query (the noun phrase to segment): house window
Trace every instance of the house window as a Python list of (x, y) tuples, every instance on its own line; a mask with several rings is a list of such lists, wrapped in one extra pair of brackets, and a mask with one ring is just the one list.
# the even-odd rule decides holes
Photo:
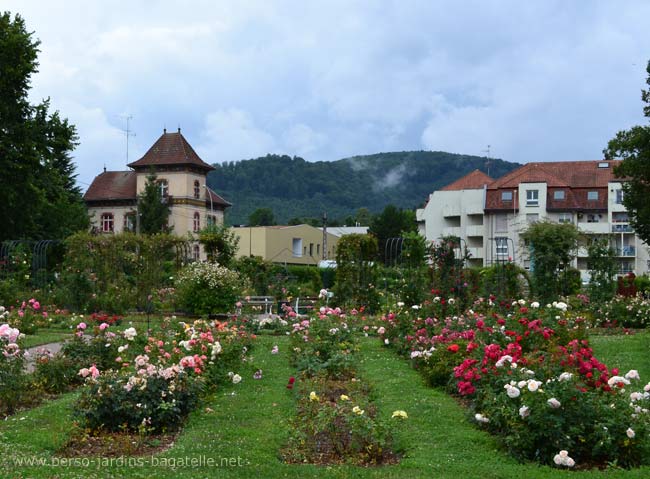
[(572, 213), (560, 213), (558, 221), (560, 223), (573, 223)]
[(616, 194), (615, 203), (620, 205), (623, 204), (624, 192), (622, 189), (617, 189), (615, 193)]
[(194, 198), (199, 199), (200, 197), (200, 186), (199, 181), (194, 181)]
[(101, 231), (105, 233), (112, 232), (114, 231), (114, 217), (113, 213), (103, 213), (101, 216)]
[(507, 232), (508, 230), (507, 219), (507, 215), (498, 215), (496, 216), (496, 220), (495, 231), (498, 232)]
[(539, 220), (539, 214), (535, 213), (536, 214), (526, 214), (526, 220), (528, 224), (532, 224), (538, 222)]
[(527, 206), (538, 206), (539, 204), (539, 191), (537, 190), (527, 190), (526, 192), (527, 202)]
[(587, 222), (590, 223), (596, 223), (600, 222), (600, 219), (601, 215), (599, 214), (588, 214), (587, 217)]
[(208, 215), (207, 218), (207, 226), (212, 226), (216, 225), (216, 216), (212, 215)]
[(317, 244), (316, 247), (316, 251), (317, 255), (320, 255), (320, 244)]
[(197, 212), (195, 212), (193, 216), (193, 230), (194, 232), (198, 232), (200, 229), (200, 214)]
[(314, 248), (314, 244), (312, 243), (310, 243), (309, 248), (309, 255), (310, 257), (313, 256), (314, 252), (313, 253)]
[(501, 200), (505, 202), (507, 202), (512, 201), (513, 197), (513, 192), (511, 191), (503, 191), (501, 194)]
[(295, 257), (302, 257), (302, 239), (300, 238), (293, 238), (292, 241), (292, 255)]
[(565, 191), (563, 190), (557, 190), (555, 191), (554, 192), (554, 200), (564, 200), (565, 198)]
[(590, 201), (595, 201), (599, 199), (599, 196), (598, 191), (588, 191), (587, 198)]
[(123, 227), (124, 231), (133, 232), (135, 232), (136, 226), (136, 218), (134, 213), (129, 213), (124, 216), (124, 225)]
[(193, 248), (193, 257), (195, 261), (198, 261), (200, 258), (200, 248), (198, 244), (195, 244)]
[(158, 181), (160, 188), (161, 196), (164, 198), (168, 197), (168, 181), (163, 179)]

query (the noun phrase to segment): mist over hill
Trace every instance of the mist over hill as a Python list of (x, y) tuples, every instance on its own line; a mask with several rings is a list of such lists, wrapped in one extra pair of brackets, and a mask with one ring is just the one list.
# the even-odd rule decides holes
[[(391, 203), (401, 208), (412, 209), (422, 205), (430, 193), (454, 181), (475, 169), (488, 172), (487, 158), (483, 157), (428, 151), (406, 151), (357, 156), (329, 162), (308, 162), (302, 158), (283, 155), (269, 155), (259, 158), (213, 165), (217, 169), (208, 175), (208, 185), (233, 204), (227, 213), (227, 221), (231, 224), (247, 224), (249, 214), (258, 208), (267, 207), (272, 209), (278, 223), (283, 224), (295, 217), (321, 217), (323, 212), (327, 212), (329, 218), (342, 219), (349, 215), (354, 215), (358, 209), (364, 207), (375, 214)], [(494, 179), (522, 165), (491, 158), (489, 162), (489, 173)]]

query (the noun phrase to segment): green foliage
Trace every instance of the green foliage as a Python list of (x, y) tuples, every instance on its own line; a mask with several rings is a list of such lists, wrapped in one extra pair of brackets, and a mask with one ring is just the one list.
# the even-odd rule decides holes
[(239, 238), (232, 229), (223, 224), (211, 225), (199, 232), (199, 241), (203, 246), (207, 254), (207, 261), (216, 262), (224, 266), (230, 266), (237, 252), (239, 242)]
[(265, 296), (270, 294), (272, 286), (282, 281), (285, 276), (282, 267), (264, 259), (258, 256), (236, 258), (233, 262), (231, 267), (247, 280), (251, 287), (254, 295)]
[(57, 112), (51, 113), (49, 98), (34, 106), (29, 103), (29, 92), (32, 74), (37, 73), (39, 41), (34, 39), (19, 14), (12, 19), (10, 12), (0, 13), (0, 122), (2, 126), (0, 142), (0, 216), (2, 223), (0, 230), (0, 240), (26, 238), (34, 239), (53, 238), (63, 238), (75, 231), (88, 228), (88, 220), (79, 189), (75, 184), (75, 176), (71, 153), (76, 146), (78, 139), (75, 128)]
[(364, 306), (372, 311), (378, 306), (377, 277), (377, 267), (374, 263), (377, 256), (377, 240), (371, 235), (351, 234), (342, 236), (337, 245), (336, 256), (337, 265), (336, 272), (336, 286), (335, 293), (338, 305), (356, 307)]
[(200, 315), (233, 312), (235, 304), (245, 289), (245, 285), (237, 272), (214, 263), (206, 263), (196, 262), (188, 265), (179, 273), (176, 284), (179, 304), (191, 313)]
[(482, 269), (480, 273), (481, 279), (481, 293), (484, 298), (493, 295), (500, 299), (507, 300), (514, 300), (524, 297), (524, 291), (525, 283), (529, 286), (529, 281), (528, 273), (522, 268), (511, 262), (502, 263), (498, 263)]
[(588, 249), (588, 268), (591, 276), (588, 290), (591, 303), (602, 303), (600, 302), (611, 300), (616, 291), (616, 284), (615, 280), (616, 272), (616, 265), (615, 252), (606, 239), (596, 239), (589, 244)]
[[(623, 186), (624, 194), (623, 203), (628, 211), (631, 225), (642, 240), (646, 243), (650, 241), (650, 203), (646, 200), (650, 195), (650, 125), (635, 126), (628, 130), (619, 131), (613, 139), (609, 141), (604, 153), (606, 159), (623, 159), (622, 163), (615, 169), (616, 175), (625, 179)], [(646, 118), (650, 118), (650, 90), (642, 90), (643, 111)], [(646, 69), (648, 76), (645, 83), (650, 85), (650, 61)]]
[(151, 297), (158, 289), (173, 285), (173, 277), (181, 262), (176, 253), (186, 246), (185, 241), (175, 236), (160, 234), (147, 236), (128, 233), (113, 235), (94, 236), (86, 233), (77, 233), (66, 240), (67, 251), (63, 266), (63, 271), (58, 294), (61, 303), (71, 309), (85, 311), (105, 311), (111, 313), (123, 313), (130, 309), (138, 308), (144, 310), (151, 304)]
[(414, 211), (398, 209), (395, 205), (390, 204), (383, 209), (382, 213), (374, 217), (369, 228), (368, 233), (372, 235), (377, 239), (379, 251), (379, 257), (383, 262), (387, 262), (395, 258), (390, 258), (390, 253), (386, 257), (386, 249), (387, 241), (391, 238), (397, 238), (407, 233), (417, 231), (417, 224), (415, 220), (415, 215)]
[(4, 308), (0, 308), (0, 414), (12, 414), (21, 404), (28, 391), (29, 383), (25, 370), (25, 360), (24, 353), (21, 348), (17, 343), (19, 339), (19, 330), (13, 330), (4, 322), (6, 314)]
[(146, 235), (169, 232), (168, 219), (171, 212), (166, 198), (162, 197), (161, 187), (157, 181), (157, 177), (153, 168), (148, 175), (143, 192), (138, 196), (138, 212), (140, 219), (139, 232)]
[(273, 212), (273, 210), (269, 208), (258, 208), (249, 215), (249, 220), (248, 222), (249, 226), (271, 226), (276, 224)]
[(640, 293), (635, 296), (628, 297), (617, 295), (610, 300), (603, 303), (594, 305), (594, 317), (596, 326), (605, 327), (646, 328), (650, 327), (650, 300), (646, 299)]
[(575, 225), (568, 223), (537, 222), (530, 225), (520, 236), (529, 249), (531, 258), (531, 269), (534, 282), (535, 292), (543, 302), (549, 302), (555, 299), (560, 295), (569, 293), (564, 289), (568, 284), (559, 272), (563, 269), (567, 269), (577, 250), (581, 234)]
[[(208, 174), (208, 185), (234, 204), (229, 210), (229, 224), (245, 224), (250, 214), (261, 205), (272, 209), (278, 222), (282, 224), (293, 218), (319, 218), (326, 210), (330, 219), (352, 217), (363, 225), (370, 226), (368, 213), (379, 213), (387, 205), (393, 203), (399, 208), (414, 209), (433, 191), (476, 169), (485, 170), (485, 158), (440, 152), (420, 151), (382, 153), (333, 161), (310, 162), (298, 157), (271, 155), (256, 159), (215, 164), (216, 170)], [(491, 160), (490, 173), (497, 178), (520, 165), (499, 160)], [(387, 183), (386, 178), (389, 174), (400, 177), (400, 181)], [(367, 208), (364, 213), (359, 208)]]

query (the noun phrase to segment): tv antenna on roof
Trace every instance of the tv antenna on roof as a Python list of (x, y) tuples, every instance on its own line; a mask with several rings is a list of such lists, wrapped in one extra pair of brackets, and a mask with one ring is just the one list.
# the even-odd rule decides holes
[(489, 177), (490, 175), (490, 151), (491, 145), (488, 144), (486, 150), (483, 150), (483, 152), (487, 154), (486, 164), (487, 174)]
[(130, 122), (133, 118), (133, 116), (131, 115), (127, 115), (122, 118), (125, 118), (126, 122), (126, 129), (122, 131), (125, 133), (126, 141), (126, 163), (128, 166), (129, 160), (129, 137), (135, 137), (136, 135), (130, 128)]

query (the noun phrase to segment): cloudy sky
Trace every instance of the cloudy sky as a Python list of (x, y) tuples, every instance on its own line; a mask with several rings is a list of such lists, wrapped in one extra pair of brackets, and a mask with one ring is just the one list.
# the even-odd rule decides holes
[(175, 130), (178, 126), (205, 161), (212, 163), (256, 157), (269, 152), (301, 156), (312, 162), (375, 152), (424, 149), (483, 155), (489, 143), (492, 156), (518, 162), (599, 159), (603, 148), (616, 131), (644, 122), (640, 94), (650, 53), (650, 3), (644, 0), (619, 2), (583, 0), (478, 1), (352, 0), (304, 1), (149, 1), (4, 0), (0, 8), (22, 15), (41, 42), (40, 71), (33, 79), (32, 100), (50, 96), (54, 107), (77, 126), (81, 143), (75, 154), (81, 186), (86, 186), (104, 165), (113, 170), (126, 169), (125, 116), (131, 115), (130, 161), (138, 159), (166, 128)]

